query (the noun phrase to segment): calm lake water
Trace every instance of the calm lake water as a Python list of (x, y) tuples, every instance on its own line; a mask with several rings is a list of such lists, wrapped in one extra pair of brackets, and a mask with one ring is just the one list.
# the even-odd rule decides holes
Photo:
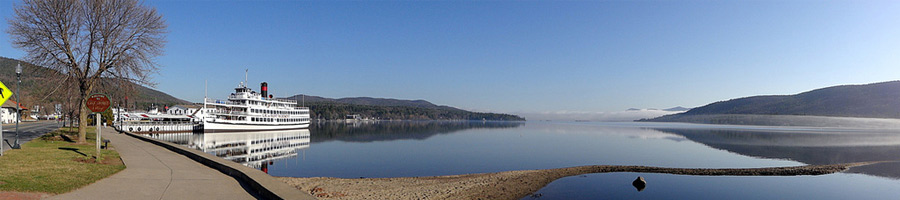
[[(265, 171), (274, 176), (307, 177), (339, 177), (343, 178), (431, 176), (569, 167), (584, 165), (637, 165), (696, 168), (743, 168), (890, 160), (900, 160), (900, 132), (886, 131), (781, 127), (727, 126), (662, 123), (535, 122), (479, 122), (403, 122), (329, 123), (315, 124), (308, 130), (258, 132), (161, 134), (150, 136), (188, 146)], [(541, 199), (698, 199), (895, 199), (900, 196), (900, 163), (884, 163), (855, 168), (843, 173), (815, 176), (771, 177), (700, 176), (634, 173), (610, 173), (568, 177), (555, 181), (539, 191)], [(630, 185), (637, 176), (644, 176), (648, 183), (646, 190), (638, 191)]]

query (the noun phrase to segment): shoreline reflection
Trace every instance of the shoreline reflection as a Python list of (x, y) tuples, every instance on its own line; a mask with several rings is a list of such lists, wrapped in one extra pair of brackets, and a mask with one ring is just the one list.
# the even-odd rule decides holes
[(295, 130), (268, 131), (234, 132), (192, 133), (143, 134), (144, 136), (174, 143), (203, 151), (204, 152), (254, 168), (262, 170), (266, 172), (269, 165), (274, 164), (274, 161), (297, 156), (299, 151), (310, 147), (310, 131), (307, 129), (299, 129)]
[[(813, 165), (876, 161), (895, 161), (900, 160), (900, 134), (894, 133), (870, 133), (864, 132), (830, 133), (779, 132), (703, 129), (668, 129), (654, 128), (659, 131), (679, 135), (712, 148), (726, 151), (746, 156), (773, 159), (786, 159)], [(845, 171), (849, 173), (857, 173), (895, 179), (900, 179), (900, 162), (887, 162), (869, 166), (855, 167)]]
[(473, 129), (496, 129), (515, 128), (523, 125), (523, 122), (489, 121), (366, 121), (358, 122), (329, 122), (315, 123), (311, 124), (310, 129), (315, 136), (311, 142), (318, 143), (332, 141), (355, 142), (371, 142), (413, 139), (418, 140), (424, 140), (436, 135), (453, 133), (459, 131)]

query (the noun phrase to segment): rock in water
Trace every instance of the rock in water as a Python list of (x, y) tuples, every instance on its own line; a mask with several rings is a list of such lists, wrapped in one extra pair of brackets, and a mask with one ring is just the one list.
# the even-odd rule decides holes
[(632, 184), (638, 191), (642, 191), (646, 186), (646, 182), (643, 177), (640, 177), (640, 175), (637, 179), (632, 182)]

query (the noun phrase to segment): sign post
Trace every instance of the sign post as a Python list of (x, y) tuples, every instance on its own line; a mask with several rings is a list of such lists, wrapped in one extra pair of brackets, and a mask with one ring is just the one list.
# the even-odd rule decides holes
[(101, 118), (101, 114), (100, 113), (96, 113), (95, 117), (96, 125), (96, 140), (97, 160), (98, 164), (101, 159), (101, 151), (100, 153), (101, 147), (101, 126), (100, 122)]
[[(0, 84), (0, 105), (1, 105), (13, 95), (11, 90), (9, 90), (1, 81)], [(3, 154), (3, 142), (2, 135), (3, 135), (2, 131), (2, 126), (0, 126), (0, 156), (4, 155)], [(2, 114), (0, 114), (0, 125), (2, 125)]]
[(96, 142), (97, 157), (96, 159), (99, 163), (101, 159), (100, 148), (101, 150), (101, 123), (102, 119), (100, 113), (105, 111), (109, 108), (111, 104), (109, 98), (104, 94), (96, 93), (90, 95), (86, 103), (87, 108), (96, 114), (95, 120), (97, 128), (96, 129)]

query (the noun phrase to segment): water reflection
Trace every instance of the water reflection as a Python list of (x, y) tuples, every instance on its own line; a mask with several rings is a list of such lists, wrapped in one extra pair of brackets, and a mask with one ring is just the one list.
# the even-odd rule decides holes
[(200, 150), (204, 152), (268, 172), (268, 166), (272, 164), (277, 160), (294, 157), (298, 155), (299, 150), (305, 149), (310, 147), (310, 131), (306, 129), (299, 129), (297, 130), (244, 132), (188, 133), (148, 134), (144, 136), (171, 142)]
[(632, 182), (632, 184), (638, 192), (643, 191), (646, 187), (646, 182), (643, 177), (640, 177), (640, 176)]
[(405, 121), (401, 122), (383, 121), (357, 121), (355, 122), (328, 122), (311, 124), (310, 128), (315, 136), (311, 139), (313, 143), (332, 141), (357, 142), (367, 142), (386, 141), (410, 139), (423, 140), (435, 135), (452, 133), (461, 130), (482, 128), (491, 129), (513, 128), (518, 127), (524, 124), (523, 122), (505, 122), (483, 121)]
[[(541, 198), (526, 197), (521, 199), (526, 200), (536, 199), (545, 200), (560, 199), (564, 200), (575, 199), (726, 199), (730, 200), (785, 199), (809, 199), (824, 200), (833, 199), (837, 200), (852, 199), (896, 199), (900, 193), (897, 182), (889, 179), (857, 174), (834, 174), (814, 176), (772, 176), (756, 177), (734, 176), (692, 176), (649, 173), (619, 173), (590, 174), (585, 176), (576, 176), (559, 179), (534, 194), (541, 194)], [(642, 191), (635, 191), (634, 187), (626, 182), (633, 181), (635, 176), (641, 176), (653, 184)]]
[[(690, 140), (701, 143), (710, 147), (748, 156), (775, 159), (786, 159), (811, 164), (828, 164), (854, 162), (896, 160), (900, 160), (900, 133), (880, 132), (836, 132), (826, 133), (804, 132), (788, 132), (732, 130), (682, 129), (655, 129), (660, 131), (680, 135)], [(900, 179), (900, 163), (892, 162), (852, 168), (848, 172)]]
[[(804, 164), (826, 164), (869, 161), (900, 160), (900, 133), (874, 132), (809, 131), (777, 128), (770, 130), (691, 127), (646, 127), (641, 124), (570, 124), (472, 121), (458, 122), (439, 121), (365, 122), (316, 123), (306, 130), (216, 133), (174, 133), (149, 136), (190, 147), (259, 169), (267, 170), (275, 160), (283, 159), (284, 166), (275, 166), (272, 173), (283, 176), (382, 177), (443, 175), (563, 167), (595, 164), (640, 165), (713, 168), (732, 167), (765, 167)], [(853, 168), (848, 172), (900, 179), (900, 163), (884, 163)], [(306, 150), (303, 159), (298, 159), (298, 150), (309, 148), (311, 143), (318, 143), (316, 150)]]

